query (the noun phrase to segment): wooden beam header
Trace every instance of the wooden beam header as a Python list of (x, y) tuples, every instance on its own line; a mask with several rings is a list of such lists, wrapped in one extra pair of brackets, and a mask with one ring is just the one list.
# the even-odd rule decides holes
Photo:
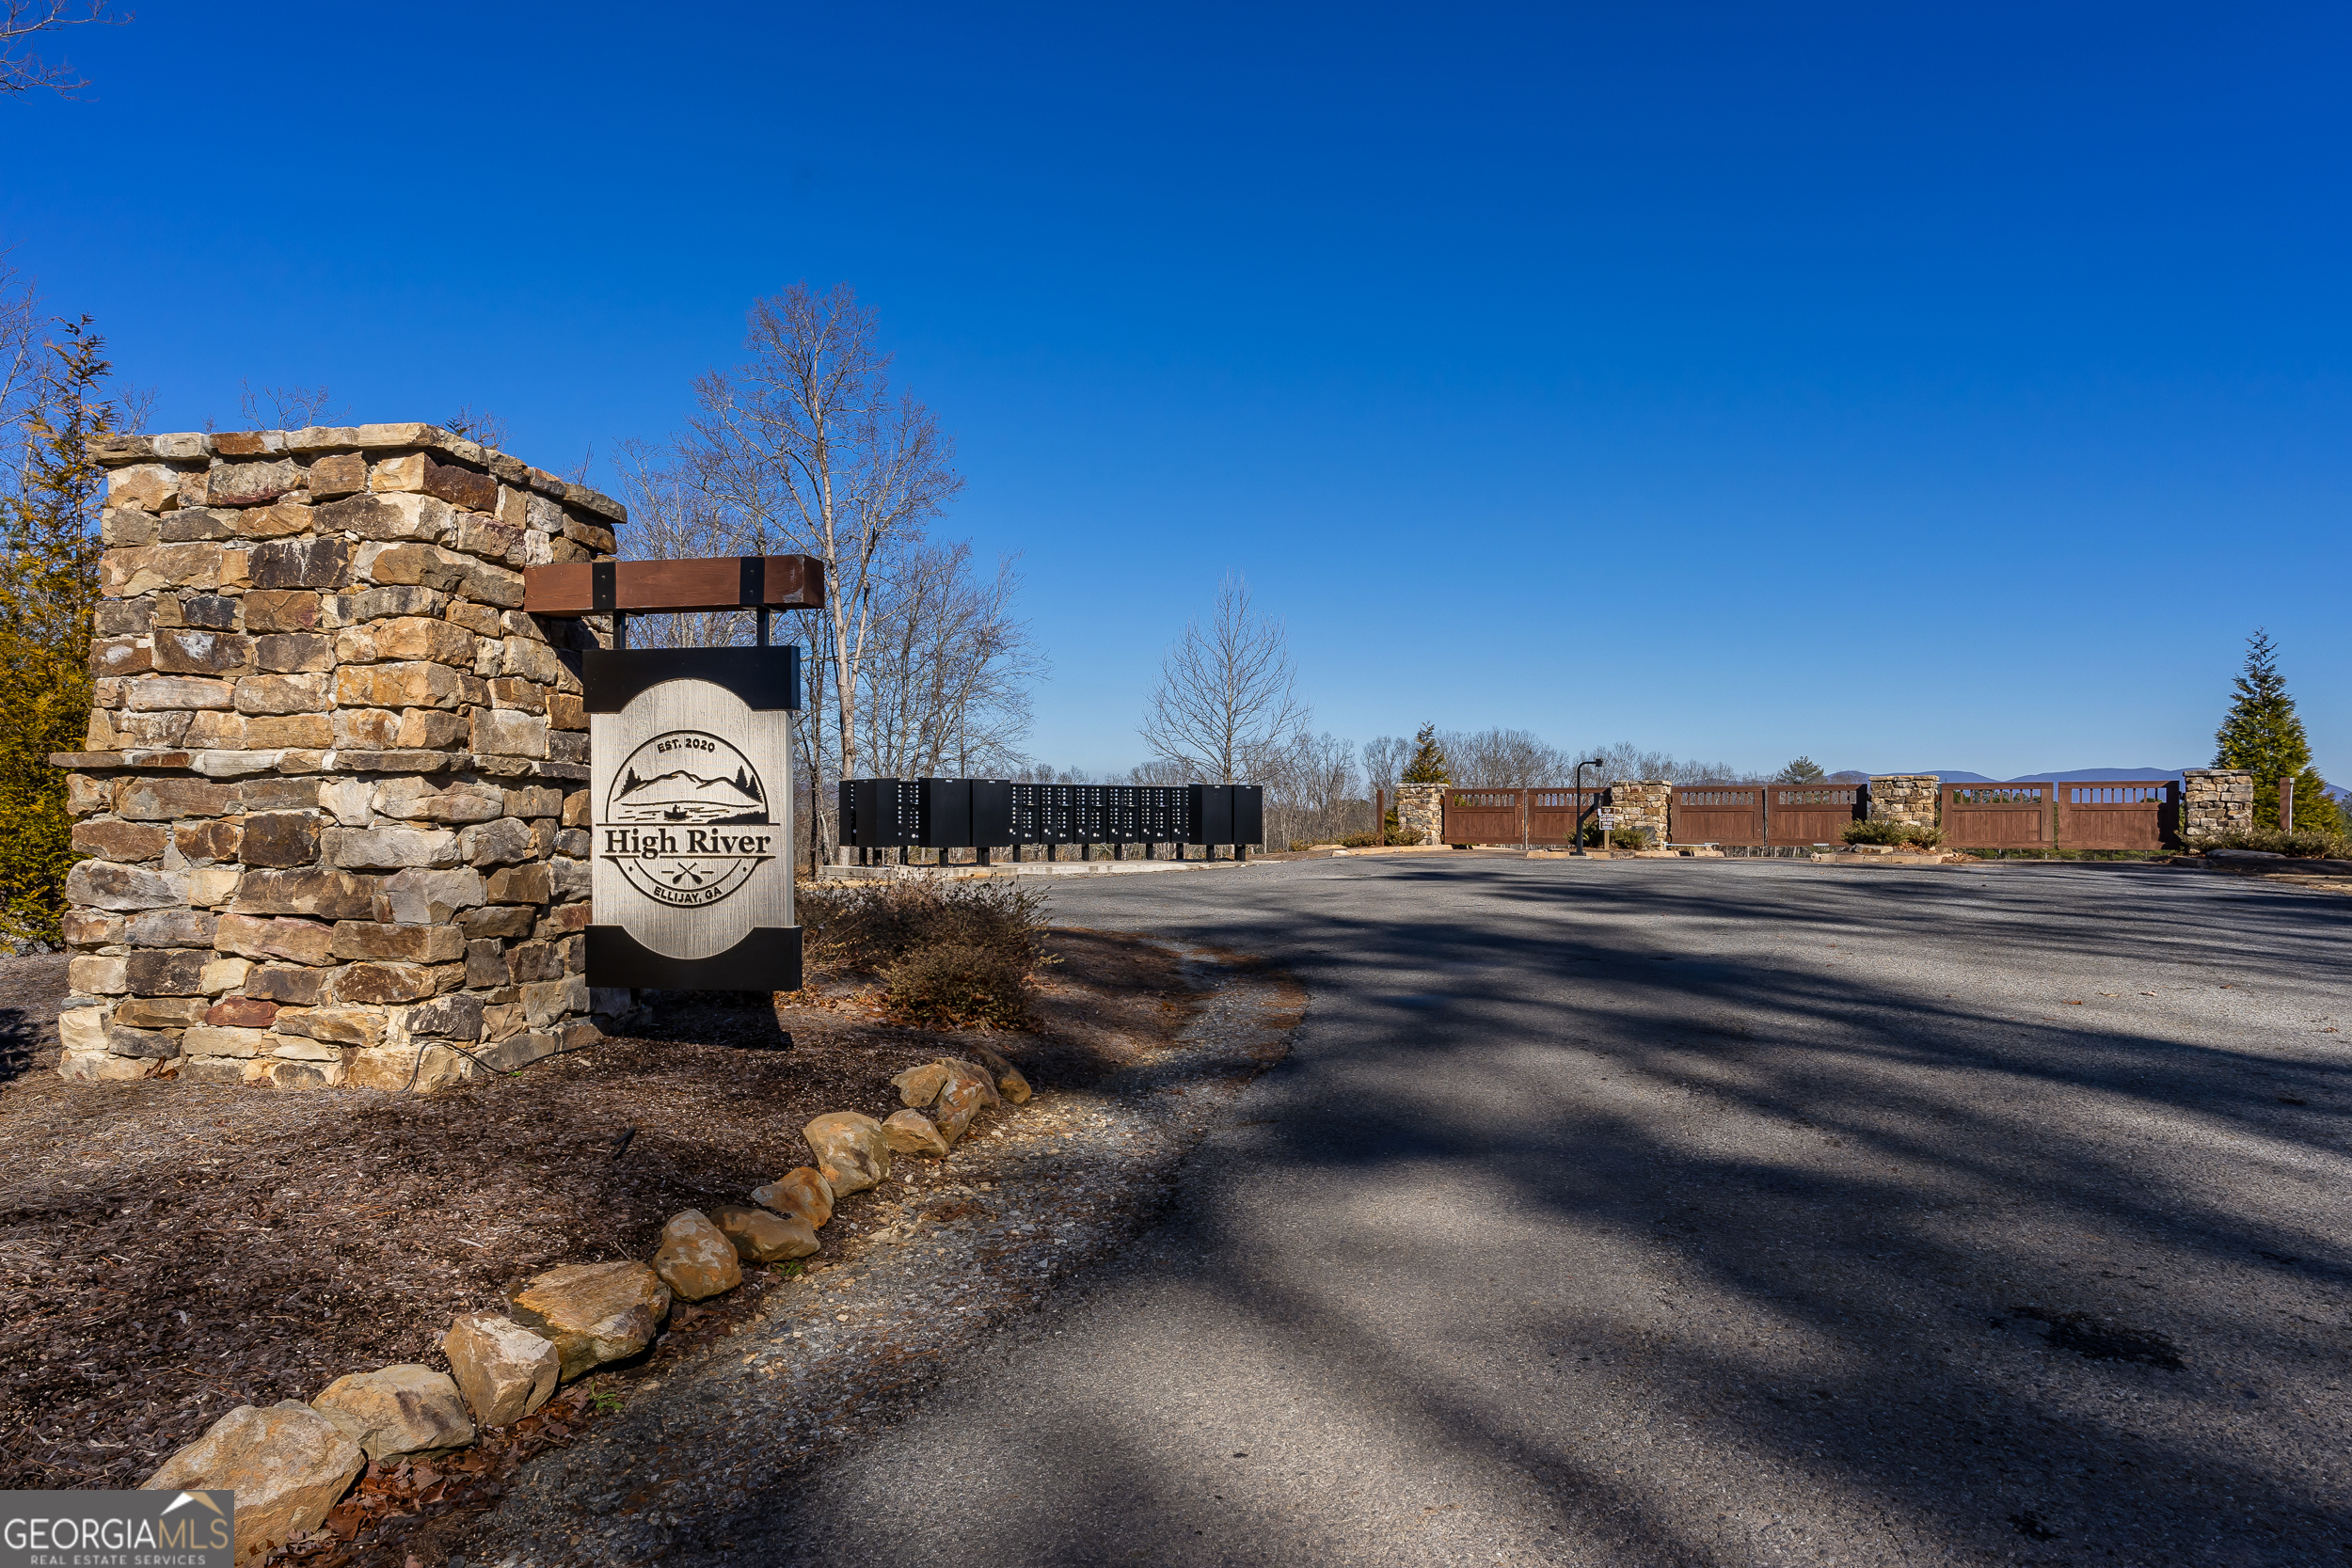
[(524, 572), (527, 613), (555, 616), (578, 616), (612, 612), (660, 612), (720, 610), (747, 608), (794, 609), (821, 607), (824, 602), (823, 564), (803, 554), (787, 556), (610, 562), (527, 567)]

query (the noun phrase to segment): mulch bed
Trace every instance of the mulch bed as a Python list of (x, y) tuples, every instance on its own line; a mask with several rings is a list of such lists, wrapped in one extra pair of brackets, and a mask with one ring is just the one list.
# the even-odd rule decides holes
[[(0, 1334), (0, 1488), (131, 1487), (234, 1405), (310, 1398), (342, 1373), (405, 1361), (446, 1369), (436, 1341), (455, 1313), (501, 1305), (507, 1285), (553, 1263), (648, 1256), (662, 1222), (682, 1208), (731, 1200), (808, 1158), (798, 1129), (830, 1109), (887, 1113), (892, 1073), (956, 1048), (957, 1036), (893, 1023), (862, 993), (837, 984), (781, 1008), (692, 999), (660, 1007), (643, 1035), (425, 1096), (347, 1090), (294, 1094), (162, 1082), (79, 1085), (57, 1079), (55, 1009), (65, 987), (62, 958), (0, 959), (0, 1278), (11, 1303)], [(1197, 997), (1167, 950), (1113, 934), (1057, 929), (1047, 945), (1061, 961), (1042, 973), (1034, 1032), (989, 1038), (1042, 1090), (1081, 1087), (1163, 1047), (1190, 1018)], [(853, 1256), (872, 1193), (844, 1199), (820, 1259)], [(738, 1305), (681, 1322), (753, 1310), (757, 1289)], [(561, 1427), (585, 1414), (569, 1406), (545, 1425)]]

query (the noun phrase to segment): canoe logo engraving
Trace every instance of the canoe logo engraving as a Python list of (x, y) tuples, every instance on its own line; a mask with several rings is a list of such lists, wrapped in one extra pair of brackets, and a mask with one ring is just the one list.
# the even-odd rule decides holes
[(633, 888), (657, 902), (677, 909), (706, 909), (739, 891), (766, 862), (774, 859), (780, 835), (771, 823), (766, 785), (742, 752), (721, 736), (701, 730), (673, 730), (651, 736), (628, 756), (606, 800), (596, 829), (602, 857), (615, 865)]

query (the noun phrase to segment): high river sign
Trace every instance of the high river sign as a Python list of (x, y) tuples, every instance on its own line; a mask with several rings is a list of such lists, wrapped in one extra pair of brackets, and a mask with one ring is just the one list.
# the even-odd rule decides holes
[(792, 990), (801, 984), (801, 935), (792, 910), (793, 801), (788, 722), (801, 699), (798, 648), (588, 651), (582, 673), (590, 727), (594, 925), (588, 930), (589, 984), (682, 990)]

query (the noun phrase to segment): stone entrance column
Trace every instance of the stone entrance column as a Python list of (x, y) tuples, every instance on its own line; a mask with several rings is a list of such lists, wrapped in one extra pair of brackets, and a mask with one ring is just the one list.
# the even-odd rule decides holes
[(1448, 785), (1408, 783), (1398, 785), (1396, 806), (1400, 831), (1400, 843), (1410, 846), (1433, 846), (1442, 843), (1443, 801)]
[(1611, 781), (1608, 786), (1609, 806), (1619, 828), (1635, 828), (1646, 832), (1652, 847), (1662, 847), (1670, 841), (1670, 814), (1673, 787), (1670, 782), (1660, 780), (1633, 781)]
[(2184, 770), (2181, 824), (2182, 838), (2191, 846), (2230, 833), (2249, 832), (2254, 826), (2254, 775), (2249, 769), (2195, 768)]
[(1939, 775), (1890, 775), (1869, 777), (1867, 813), (1869, 820), (1887, 820), (1906, 826), (1931, 829), (1937, 827), (1940, 785)]
[(587, 734), (579, 684), (558, 649), (596, 635), (576, 621), (537, 622), (522, 612), (524, 565), (609, 559), (624, 509), (604, 496), (428, 425), (108, 437), (95, 453), (109, 471), (102, 590), (92, 657), (98, 692), (84, 752), (63, 754), (81, 861), (68, 878), (71, 993), (60, 1019), (64, 1075), (81, 1080), (154, 1076), (274, 1086), (428, 1087), (595, 1041), (580, 933), (588, 925)]

